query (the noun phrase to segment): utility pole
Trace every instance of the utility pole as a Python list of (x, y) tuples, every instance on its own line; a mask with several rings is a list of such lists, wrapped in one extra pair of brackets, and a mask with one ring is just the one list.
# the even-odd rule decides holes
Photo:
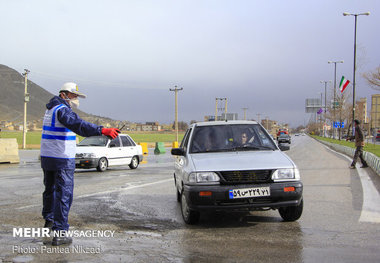
[(23, 149), (27, 148), (26, 147), (26, 141), (27, 123), (27, 103), (29, 100), (29, 95), (27, 92), (27, 77), (29, 72), (31, 72), (27, 69), (24, 69), (25, 73), (24, 71), (23, 76), (25, 77), (24, 81), (25, 85), (24, 100), (24, 114), (23, 131)]
[(227, 98), (216, 98), (215, 113), (215, 121), (217, 121), (218, 107), (217, 109), (218, 104), (218, 100), (222, 101), (225, 100), (225, 109), (224, 107), (225, 115), (225, 119), (227, 119)]
[(259, 113), (255, 115), (259, 116), (258, 117), (258, 123), (260, 123), (260, 115), (262, 114)]
[(176, 85), (174, 89), (169, 89), (170, 91), (174, 91), (175, 93), (175, 125), (176, 137), (176, 141), (177, 143), (179, 139), (178, 136), (178, 91), (184, 90), (182, 89), (184, 88), (180, 88), (178, 89)]
[(242, 108), (244, 112), (244, 120), (246, 120), (246, 110), (249, 108)]

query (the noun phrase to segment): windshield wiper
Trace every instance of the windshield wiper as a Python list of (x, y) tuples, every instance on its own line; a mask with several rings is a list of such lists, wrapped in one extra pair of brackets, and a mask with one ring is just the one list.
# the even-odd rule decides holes
[(270, 150), (275, 150), (271, 147), (265, 146), (260, 146), (256, 145), (258, 146), (242, 146), (234, 147), (227, 150), (234, 151), (240, 151), (238, 150), (242, 151), (257, 150), (261, 150), (265, 149)]

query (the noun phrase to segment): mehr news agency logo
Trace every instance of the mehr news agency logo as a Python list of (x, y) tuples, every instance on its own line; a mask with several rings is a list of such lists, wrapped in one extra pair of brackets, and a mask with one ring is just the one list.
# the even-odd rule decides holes
[(59, 231), (51, 230), (48, 228), (13, 228), (13, 237), (24, 237), (39, 238), (62, 237), (71, 237), (78, 238), (82, 237), (87, 238), (113, 238), (115, 231), (109, 230), (66, 230), (68, 231), (62, 230)]
[[(79, 230), (57, 231), (52, 231), (48, 228), (13, 228), (13, 237), (20, 237), (41, 238), (64, 237), (73, 237), (77, 238), (81, 237), (86, 238), (113, 238), (115, 231), (109, 230)], [(77, 245), (69, 247), (50, 247), (45, 245), (40, 247), (31, 246), (13, 245), (13, 253), (29, 254), (46, 253), (77, 253), (96, 254), (100, 254), (102, 250), (100, 246), (98, 247), (85, 247), (81, 245)]]

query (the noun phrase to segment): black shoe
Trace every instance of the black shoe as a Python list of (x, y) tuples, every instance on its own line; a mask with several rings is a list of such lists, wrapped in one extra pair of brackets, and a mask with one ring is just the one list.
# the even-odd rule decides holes
[(367, 168), (369, 166), (367, 165), (362, 165), (361, 168)]
[(54, 222), (50, 220), (45, 220), (45, 223), (44, 228), (48, 228), (51, 229), (53, 225)]
[(52, 241), (52, 246), (54, 246), (67, 245), (72, 243), (72, 238), (70, 237), (54, 237)]

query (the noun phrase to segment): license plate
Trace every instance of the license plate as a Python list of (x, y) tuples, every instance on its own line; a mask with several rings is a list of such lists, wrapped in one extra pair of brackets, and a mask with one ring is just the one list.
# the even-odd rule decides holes
[(257, 188), (253, 188), (235, 189), (229, 190), (229, 197), (230, 199), (247, 198), (257, 197), (270, 196), (270, 187), (255, 187)]

